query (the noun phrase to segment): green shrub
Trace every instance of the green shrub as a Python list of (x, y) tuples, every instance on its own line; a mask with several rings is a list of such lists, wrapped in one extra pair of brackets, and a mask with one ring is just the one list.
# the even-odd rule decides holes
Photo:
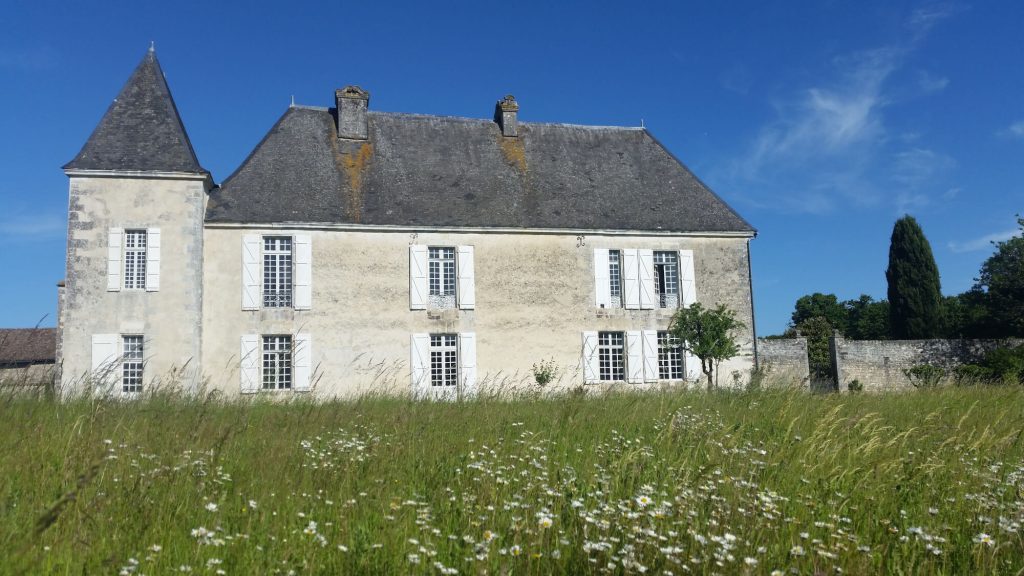
[(936, 387), (945, 375), (945, 370), (940, 367), (928, 364), (921, 364), (902, 370), (904, 374), (916, 388), (932, 388)]
[(542, 360), (538, 363), (533, 364), (532, 371), (534, 378), (537, 384), (542, 387), (554, 380), (558, 375), (559, 370), (553, 358), (546, 360)]
[(1008, 384), (1019, 384), (1024, 383), (1024, 345), (1015, 347), (1001, 347), (987, 353), (981, 365), (990, 371), (992, 379), (997, 383)]
[(990, 384), (994, 378), (991, 370), (983, 366), (972, 364), (967, 364), (956, 367), (953, 371), (953, 375), (957, 386), (967, 386), (979, 384)]
[(848, 390), (853, 393), (859, 392), (863, 390), (863, 384), (857, 379), (852, 379), (848, 384)]

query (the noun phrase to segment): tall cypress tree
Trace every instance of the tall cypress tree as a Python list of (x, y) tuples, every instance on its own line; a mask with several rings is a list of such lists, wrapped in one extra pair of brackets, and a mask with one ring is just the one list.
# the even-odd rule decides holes
[(941, 337), (943, 322), (941, 314), (942, 301), (939, 274), (929, 243), (915, 219), (908, 215), (896, 221), (891, 238), (888, 268), (886, 272), (890, 310), (890, 327), (894, 339), (922, 339)]

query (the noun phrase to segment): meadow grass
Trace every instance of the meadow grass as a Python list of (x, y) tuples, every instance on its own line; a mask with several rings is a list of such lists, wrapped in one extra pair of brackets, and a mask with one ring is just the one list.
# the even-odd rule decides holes
[(81, 399), (62, 404), (10, 395), (0, 399), (0, 572), (44, 574), (442, 574), (601, 574), (605, 573), (698, 574), (830, 574), (1018, 574), (1024, 567), (1024, 450), (1024, 392), (1018, 388), (976, 388), (883, 395), (811, 395), (799, 392), (658, 392), (583, 396), (487, 398), (457, 403), (430, 403), (381, 397), (341, 402), (234, 402), (157, 395), (134, 403)]

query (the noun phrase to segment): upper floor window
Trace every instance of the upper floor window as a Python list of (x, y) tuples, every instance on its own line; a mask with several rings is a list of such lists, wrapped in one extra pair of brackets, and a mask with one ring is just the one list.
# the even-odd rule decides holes
[(158, 291), (160, 283), (161, 237), (159, 228), (124, 229), (118, 227), (108, 229), (107, 278), (107, 291), (133, 290)]
[(431, 308), (455, 308), (456, 302), (456, 259), (454, 247), (428, 247), (429, 303)]
[(456, 308), (463, 309), (475, 309), (475, 279), (474, 246), (435, 246), (409, 245), (410, 266), (409, 270), (410, 294), (410, 309), (415, 310)]
[(657, 306), (661, 308), (677, 308), (679, 304), (679, 282), (678, 253), (674, 251), (655, 251), (653, 255), (654, 261), (654, 282), (657, 299)]
[(631, 248), (615, 249), (598, 248), (594, 250), (595, 293), (596, 305), (601, 308), (649, 309), (685, 307), (696, 301), (695, 281), (692, 250), (664, 251)]
[(124, 254), (123, 258), (124, 266), (123, 280), (125, 289), (146, 289), (146, 258), (147, 246), (145, 230), (124, 230)]
[(263, 241), (263, 307), (292, 307), (293, 268), (292, 238), (287, 236), (264, 236)]
[(305, 234), (285, 235), (260, 235), (253, 234), (242, 236), (242, 310), (257, 310), (261, 308), (293, 308), (297, 310), (307, 310), (311, 308), (312, 254), (311, 236)]

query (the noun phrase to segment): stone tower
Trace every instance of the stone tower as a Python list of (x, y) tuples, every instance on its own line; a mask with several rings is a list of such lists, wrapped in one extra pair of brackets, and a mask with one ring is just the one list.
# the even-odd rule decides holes
[(201, 373), (203, 224), (207, 194), (213, 184), (210, 174), (199, 164), (174, 103), (154, 50), (150, 48), (77, 156), (63, 167), (70, 181), (66, 280), (61, 299), (59, 326), (59, 388), (63, 396), (88, 391), (130, 395), (166, 384), (194, 390)]

